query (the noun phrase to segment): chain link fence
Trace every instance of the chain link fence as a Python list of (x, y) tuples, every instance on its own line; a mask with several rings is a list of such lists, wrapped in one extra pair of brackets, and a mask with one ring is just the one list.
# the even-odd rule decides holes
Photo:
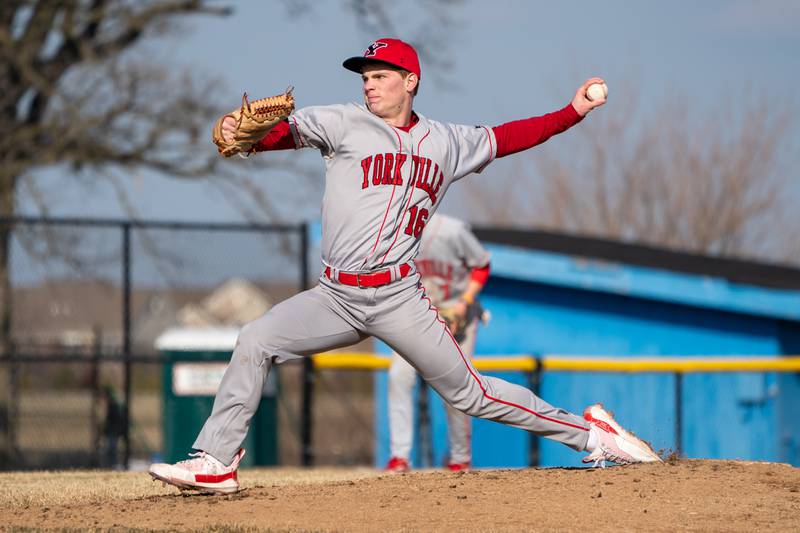
[[(13, 218), (0, 220), (0, 233), (7, 244), (0, 271), (0, 345), (0, 469), (63, 468), (67, 467), (138, 468), (159, 457), (163, 447), (162, 356), (155, 347), (156, 338), (172, 327), (238, 327), (262, 314), (273, 305), (305, 289), (309, 282), (307, 225), (203, 224), (84, 219)], [(283, 464), (309, 464), (312, 452), (319, 464), (361, 464), (371, 462), (371, 375), (316, 377), (318, 389), (312, 396), (304, 364), (278, 367), (279, 460)], [(345, 448), (332, 449), (324, 443), (353, 441)]]

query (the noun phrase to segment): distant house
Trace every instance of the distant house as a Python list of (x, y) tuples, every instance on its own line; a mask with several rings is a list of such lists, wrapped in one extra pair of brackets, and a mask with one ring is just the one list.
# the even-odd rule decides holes
[[(715, 258), (605, 240), (537, 232), (476, 230), (492, 253), (491, 276), (481, 299), (492, 315), (491, 323), (479, 329), (476, 353), (480, 356), (516, 354), (606, 356), (624, 357), (639, 356), (737, 356), (770, 357), (800, 354), (800, 268)], [(545, 372), (540, 395), (549, 402), (578, 413), (588, 404), (602, 400), (621, 420), (665, 452), (673, 449), (678, 437), (688, 457), (733, 458), (778, 461), (800, 464), (800, 426), (796, 406), (800, 404), (800, 380), (796, 374), (765, 373), (693, 374), (684, 377), (682, 403), (684, 415), (682, 436), (675, 435), (675, 377), (670, 374), (602, 374), (587, 372)], [(520, 466), (528, 464), (529, 436), (524, 432), (486, 421), (475, 421), (473, 437), (476, 466)], [(381, 465), (387, 460), (386, 377), (383, 372), (376, 377), (376, 463)], [(541, 438), (541, 465), (578, 465), (581, 454)], [(447, 452), (443, 411), (437, 404), (432, 411), (434, 454), (438, 463)], [(525, 386), (525, 377), (519, 373), (506, 373), (501, 376)]]
[(195, 327), (234, 326), (240, 327), (264, 314), (273, 304), (267, 293), (252, 283), (242, 279), (231, 279), (218, 287), (200, 302), (187, 304), (178, 311), (177, 318), (181, 325)]

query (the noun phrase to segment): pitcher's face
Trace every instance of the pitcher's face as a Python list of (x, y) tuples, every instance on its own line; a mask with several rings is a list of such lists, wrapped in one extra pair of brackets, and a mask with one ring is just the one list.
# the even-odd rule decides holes
[(410, 107), (410, 102), (413, 98), (413, 90), (416, 84), (416, 76), (378, 65), (364, 66), (362, 73), (363, 87), (365, 102), (370, 111), (381, 118), (388, 119), (398, 115), (405, 109)]

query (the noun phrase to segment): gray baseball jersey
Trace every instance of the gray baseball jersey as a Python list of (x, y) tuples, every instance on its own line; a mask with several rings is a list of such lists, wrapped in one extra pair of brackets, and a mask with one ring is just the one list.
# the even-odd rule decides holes
[(480, 243), (465, 222), (442, 214), (436, 213), (430, 220), (422, 236), (418, 256), (415, 260), (417, 270), (421, 275), (426, 291), (434, 304), (441, 307), (452, 304), (467, 288), (472, 270), (489, 265), (490, 255)]
[(438, 207), (451, 183), (473, 172), (480, 172), (496, 155), (496, 143), (491, 128), (442, 124), (419, 115), (419, 122), (408, 132), (393, 127), (361, 105), (352, 104), (312, 107), (299, 110), (290, 117), (290, 125), (297, 146), (318, 148), (326, 164), (326, 182), (322, 210), (322, 260), (324, 264), (345, 271), (372, 271), (385, 265), (400, 264), (412, 260), (416, 254), (423, 228)]
[[(288, 118), (296, 146), (318, 148), (326, 164), (326, 181), (322, 212), (322, 259), (332, 275), (321, 276), (319, 285), (277, 304), (263, 316), (243, 327), (210, 414), (193, 446), (230, 465), (246, 435), (250, 421), (257, 408), (266, 379), (272, 364), (356, 343), (369, 335), (379, 338), (408, 361), (447, 403), (468, 415), (490, 419), (554, 439), (579, 451), (586, 448), (589, 424), (579, 416), (548, 404), (528, 389), (497, 378), (481, 375), (462, 351), (426, 295), (417, 272), (402, 276), (400, 265), (414, 260), (423, 230), (451, 183), (471, 173), (480, 171), (497, 155), (494, 134), (490, 128), (444, 124), (422, 117), (408, 132), (395, 128), (359, 104), (303, 108)], [(343, 283), (340, 274), (365, 273), (392, 271), (391, 282), (370, 288)]]

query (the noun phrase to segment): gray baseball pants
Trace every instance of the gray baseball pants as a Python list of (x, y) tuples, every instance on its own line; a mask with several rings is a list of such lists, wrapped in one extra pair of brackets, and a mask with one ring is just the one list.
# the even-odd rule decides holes
[(588, 439), (588, 425), (581, 417), (550, 405), (525, 388), (494, 377), (481, 376), (464, 355), (426, 296), (416, 273), (386, 285), (373, 288), (351, 287), (322, 277), (318, 286), (298, 294), (276, 305), (261, 317), (243, 327), (216, 396), (212, 412), (192, 447), (204, 451), (227, 465), (231, 463), (247, 433), (250, 421), (258, 406), (266, 378), (273, 364), (353, 344), (368, 336), (374, 336), (402, 355), (447, 403), (469, 415), (501, 422), (562, 443), (578, 451), (584, 450)]

